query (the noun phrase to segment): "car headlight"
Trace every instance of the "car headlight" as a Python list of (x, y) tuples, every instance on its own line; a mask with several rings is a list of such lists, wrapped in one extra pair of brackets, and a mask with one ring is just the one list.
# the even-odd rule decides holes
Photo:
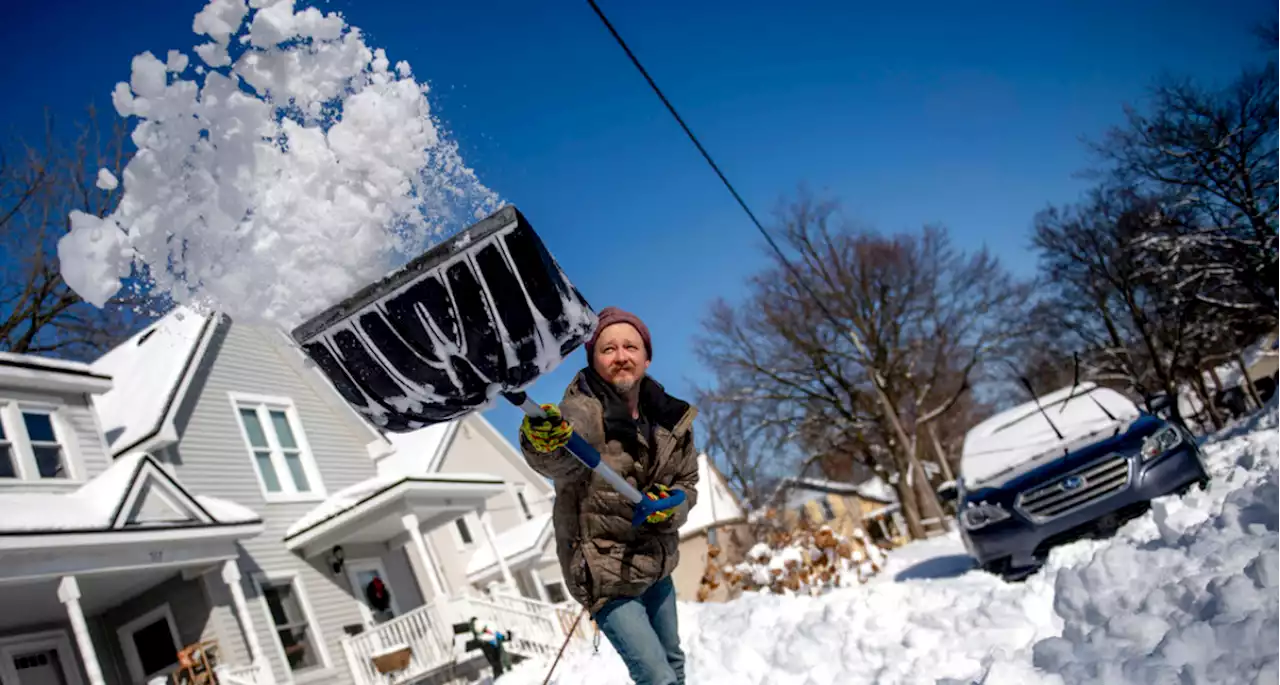
[(1181, 434), (1175, 426), (1170, 425), (1145, 438), (1141, 447), (1141, 457), (1144, 462), (1155, 458), (1167, 452), (1180, 444), (1183, 439)]
[(964, 508), (959, 516), (962, 524), (968, 531), (975, 531), (990, 525), (1009, 518), (1010, 514), (1005, 508), (997, 504), (982, 503)]

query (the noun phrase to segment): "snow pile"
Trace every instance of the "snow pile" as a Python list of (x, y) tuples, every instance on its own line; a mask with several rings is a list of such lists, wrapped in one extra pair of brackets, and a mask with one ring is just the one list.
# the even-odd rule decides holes
[[(454, 224), (468, 223), (497, 209), (498, 200), (461, 161), (456, 144), (445, 139), (428, 105), (426, 86), (416, 81), (407, 62), (392, 64), (384, 51), (366, 45), (361, 32), (336, 13), (307, 8), (297, 12), (291, 0), (211, 0), (194, 18), (193, 31), (208, 40), (194, 50), (204, 64), (192, 67), (186, 54), (171, 49), (163, 61), (148, 51), (133, 57), (130, 82), (117, 84), (111, 98), (119, 115), (138, 118), (131, 137), (138, 150), (124, 170), (119, 207), (104, 218), (73, 211), (70, 232), (58, 245), (64, 279), (80, 296), (100, 307), (121, 288), (121, 280), (143, 272), (177, 302), (215, 308), (241, 319), (292, 325), (347, 296), (417, 254)], [(96, 184), (105, 191), (116, 188), (116, 178), (100, 172)]]
[(1268, 412), (1256, 417), (1249, 434), (1211, 446), (1214, 474), (1219, 481), (1209, 493), (1192, 492), (1185, 499), (1165, 498), (1155, 503), (1151, 514), (1124, 531), (1124, 540), (1103, 549), (1085, 564), (1059, 572), (1056, 581), (1055, 611), (1064, 621), (1062, 637), (1042, 641), (1034, 650), (1035, 665), (1063, 675), (1068, 683), (1264, 682), (1255, 678), (1266, 676), (1276, 683), (1280, 617), (1278, 610), (1277, 526), (1280, 491), (1276, 462), (1275, 402)]
[[(1214, 479), (1208, 491), (1157, 499), (1151, 512), (1125, 526), (1110, 541), (1085, 540), (1054, 549), (1044, 569), (1022, 583), (1007, 583), (973, 568), (956, 535), (915, 543), (891, 552), (885, 571), (860, 588), (834, 590), (819, 596), (750, 593), (725, 604), (682, 603), (679, 608), (688, 682), (707, 685), (933, 683), (946, 685), (1057, 684), (1276, 683), (1278, 678), (1277, 507), (1278, 496), (1276, 405), (1274, 400), (1265, 411), (1209, 440), (1204, 452)], [(589, 644), (571, 648), (551, 681), (560, 685), (621, 685), (629, 681), (624, 665), (604, 639), (594, 656)], [(499, 685), (540, 684), (550, 663), (533, 661), (498, 681)]]

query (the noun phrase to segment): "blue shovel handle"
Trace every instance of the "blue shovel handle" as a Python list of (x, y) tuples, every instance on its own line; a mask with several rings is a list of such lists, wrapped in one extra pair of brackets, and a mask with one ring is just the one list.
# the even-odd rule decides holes
[[(604, 462), (597, 449), (575, 432), (570, 435), (566, 447), (579, 461), (603, 478), (635, 505), (632, 522), (633, 527), (639, 527), (652, 514), (677, 507), (685, 501), (686, 495), (682, 490), (675, 490), (667, 497), (656, 500), (652, 500), (642, 495), (639, 491)], [(532, 418), (546, 418), (542, 408), (523, 393), (511, 393), (505, 395), (506, 399), (516, 405)]]

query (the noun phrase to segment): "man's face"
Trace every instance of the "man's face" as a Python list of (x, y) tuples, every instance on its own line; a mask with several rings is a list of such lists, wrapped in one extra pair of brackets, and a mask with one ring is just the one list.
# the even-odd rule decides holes
[(609, 326), (601, 331), (595, 344), (592, 364), (598, 374), (621, 392), (627, 392), (642, 380), (649, 366), (649, 362), (643, 340), (637, 329), (629, 323), (617, 323)]

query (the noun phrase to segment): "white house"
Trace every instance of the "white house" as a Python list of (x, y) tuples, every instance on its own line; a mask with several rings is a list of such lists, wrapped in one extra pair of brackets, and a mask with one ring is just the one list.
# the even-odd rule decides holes
[[(504, 625), (517, 634), (512, 650), (525, 655), (555, 651), (565, 637), (555, 606), (565, 593), (551, 547), (549, 486), (480, 415), (406, 435), (383, 435), (354, 413), (281, 331), (202, 316), (181, 307), (88, 366), (9, 354), (0, 359), (0, 604), (0, 683), (118, 685), (164, 679), (182, 668), (177, 652), (190, 645), (216, 646), (221, 682), (235, 685), (273, 683), (392, 683), (375, 668), (373, 657), (410, 650), (408, 667), (395, 675), (396, 683), (447, 681), (473, 673), (479, 653), (465, 651), (450, 626), (475, 616)], [(367, 593), (375, 579), (390, 591), (384, 607)], [(501, 580), (512, 589), (487, 595), (479, 589)]]

